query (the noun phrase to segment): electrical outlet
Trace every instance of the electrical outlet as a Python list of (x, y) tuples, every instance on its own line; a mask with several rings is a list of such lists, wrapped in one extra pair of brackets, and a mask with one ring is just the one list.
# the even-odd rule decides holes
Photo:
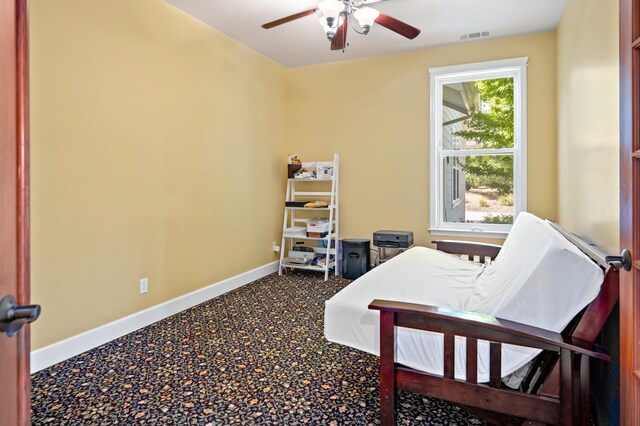
[(148, 278), (144, 278), (142, 279), (141, 279), (139, 284), (140, 288), (140, 294), (142, 294), (147, 293), (148, 289)]
[(278, 246), (276, 241), (273, 241), (272, 246), (274, 252), (278, 252), (280, 251), (280, 247)]

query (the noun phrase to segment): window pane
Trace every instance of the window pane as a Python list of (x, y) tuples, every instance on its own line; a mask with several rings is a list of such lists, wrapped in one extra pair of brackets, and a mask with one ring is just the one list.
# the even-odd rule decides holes
[(512, 77), (480, 80), (458, 83), (451, 83), (443, 85), (442, 98), (442, 150), (514, 148), (514, 81)]
[(513, 155), (496, 155), (478, 156), (456, 157), (448, 156), (444, 157), (442, 166), (443, 204), (443, 222), (512, 224), (514, 215), (513, 178)]

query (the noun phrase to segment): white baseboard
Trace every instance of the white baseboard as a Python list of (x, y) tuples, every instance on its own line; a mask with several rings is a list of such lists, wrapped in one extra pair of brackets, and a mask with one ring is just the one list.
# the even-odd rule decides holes
[(262, 266), (165, 302), (96, 328), (36, 350), (31, 352), (31, 374), (89, 350), (115, 339), (163, 319), (257, 280), (278, 270), (278, 262), (276, 261)]

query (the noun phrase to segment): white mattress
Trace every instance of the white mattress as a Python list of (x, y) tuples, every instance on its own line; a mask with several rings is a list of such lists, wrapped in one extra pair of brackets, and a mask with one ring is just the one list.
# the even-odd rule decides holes
[[(385, 299), (472, 311), (515, 321), (558, 332), (562, 330), (575, 315), (597, 296), (604, 275), (600, 268), (544, 221), (528, 213), (521, 212), (496, 261), (489, 265), (482, 265), (424, 247), (415, 247), (379, 266), (346, 287), (325, 303), (325, 337), (330, 341), (379, 355), (379, 312), (366, 308), (373, 299)], [(439, 375), (443, 375), (443, 339), (441, 334), (397, 327), (396, 362), (412, 368)], [(519, 369), (538, 354), (538, 350), (503, 344), (502, 357), (502, 377)], [(487, 342), (478, 342), (478, 381), (485, 382), (489, 381), (489, 346)], [(466, 378), (466, 351), (464, 338), (456, 337), (455, 377), (462, 380)]]

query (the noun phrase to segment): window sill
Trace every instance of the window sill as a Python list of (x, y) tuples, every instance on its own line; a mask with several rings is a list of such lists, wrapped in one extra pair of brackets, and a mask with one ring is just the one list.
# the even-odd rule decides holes
[(450, 229), (446, 229), (442, 228), (440, 229), (429, 229), (430, 234), (434, 236), (461, 236), (482, 238), (505, 239), (510, 231), (484, 231), (472, 230)]

